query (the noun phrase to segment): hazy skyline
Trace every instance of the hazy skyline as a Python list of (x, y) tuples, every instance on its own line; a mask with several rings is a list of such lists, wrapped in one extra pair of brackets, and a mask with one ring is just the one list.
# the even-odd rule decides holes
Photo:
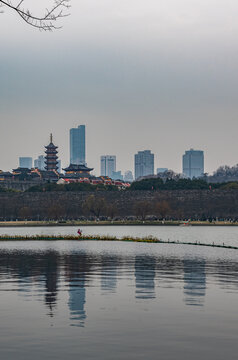
[[(49, 141), (49, 133), (53, 133), (54, 141), (59, 147), (59, 156), (64, 167), (69, 164), (69, 129), (82, 124), (86, 124), (86, 142), (87, 164), (100, 174), (100, 155), (117, 155), (117, 170), (134, 170), (134, 155), (139, 150), (150, 149), (155, 155), (155, 167), (166, 167), (181, 173), (183, 152), (191, 148), (205, 151), (205, 171), (211, 172), (221, 165), (238, 163), (236, 136), (238, 129), (237, 69), (238, 46), (237, 42), (238, 28), (236, 18), (238, 3), (233, 0), (123, 0), (119, 1), (103, 0), (72, 0), (71, 15), (61, 21), (63, 28), (52, 33), (40, 32), (28, 26), (15, 14), (8, 10), (0, 16), (1, 55), (0, 60), (0, 148), (1, 154), (0, 169), (10, 170), (18, 165), (18, 156), (30, 156), (36, 158), (43, 153), (44, 147)], [(49, 1), (40, 2), (47, 5)]]

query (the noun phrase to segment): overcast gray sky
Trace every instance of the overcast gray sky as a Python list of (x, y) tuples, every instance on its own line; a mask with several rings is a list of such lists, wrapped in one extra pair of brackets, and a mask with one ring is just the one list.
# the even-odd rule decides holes
[[(28, 26), (15, 14), (8, 10), (0, 16), (0, 169), (11, 169), (18, 166), (18, 156), (30, 156), (34, 158), (43, 153), (43, 147), (49, 142), (49, 133), (53, 132), (55, 142), (58, 146), (63, 165), (67, 165), (69, 161), (69, 129), (80, 124), (86, 124), (87, 140), (87, 163), (99, 173), (99, 159), (101, 154), (117, 155), (117, 169), (123, 171), (134, 168), (134, 155), (138, 150), (151, 149), (155, 156), (155, 167), (168, 167), (180, 172), (182, 155), (189, 147), (205, 150), (205, 170), (210, 173), (222, 164), (235, 165), (238, 161), (238, 90), (238, 21), (238, 1), (232, 0), (72, 0), (71, 15), (61, 21), (63, 28), (52, 33), (40, 32)], [(36, 1), (26, 0), (34, 11)], [(44, 0), (39, 3), (48, 5), (50, 1)]]

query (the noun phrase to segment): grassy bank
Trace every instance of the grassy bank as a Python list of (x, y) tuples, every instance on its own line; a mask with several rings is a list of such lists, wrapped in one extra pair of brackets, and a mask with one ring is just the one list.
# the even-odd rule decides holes
[(118, 238), (114, 236), (90, 235), (76, 236), (68, 235), (62, 236), (52, 235), (54, 236), (48, 235), (22, 236), (18, 236), (0, 235), (0, 241), (63, 241), (61, 240), (68, 241), (108, 241), (131, 242), (149, 243), (164, 244), (169, 244), (184, 245), (213, 247), (218, 248), (233, 249), (238, 250), (238, 247), (225, 245), (224, 242), (222, 245), (201, 243), (199, 242), (194, 243), (194, 242), (170, 241), (171, 240), (165, 241), (161, 240), (157, 238), (151, 236), (142, 238), (134, 237), (126, 237)]
[(212, 222), (208, 221), (190, 221), (189, 224), (181, 220), (181, 221), (174, 220), (174, 221), (168, 220), (170, 221), (143, 221), (139, 220), (133, 221), (128, 220), (122, 221), (78, 221), (73, 221), (6, 221), (0, 222), (0, 227), (29, 227), (52, 226), (95, 226), (152, 226), (150, 225), (157, 226), (179, 226), (183, 225), (198, 226), (238, 226), (238, 222), (220, 221), (216, 221)]

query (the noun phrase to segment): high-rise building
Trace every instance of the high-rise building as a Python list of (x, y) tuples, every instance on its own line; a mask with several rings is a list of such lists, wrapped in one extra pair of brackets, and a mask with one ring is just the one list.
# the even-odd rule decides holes
[(71, 128), (70, 131), (70, 164), (83, 165), (81, 164), (86, 165), (86, 161), (85, 140), (85, 125), (81, 125), (76, 128)]
[(123, 176), (121, 172), (122, 171), (113, 171), (112, 174), (111, 178), (114, 180), (123, 180)]
[(190, 149), (189, 151), (185, 151), (185, 153), (183, 156), (183, 174), (190, 179), (195, 178), (201, 177), (204, 173), (204, 153), (203, 151)]
[(152, 154), (150, 150), (143, 150), (145, 151), (140, 151), (136, 154), (135, 155), (135, 179), (137, 179), (140, 177), (150, 175), (154, 175), (154, 154)]
[(22, 168), (26, 168), (30, 169), (32, 168), (32, 164), (33, 162), (32, 157), (19, 157), (19, 167)]
[(45, 166), (45, 159), (43, 155), (39, 156), (38, 157), (38, 158), (34, 160), (34, 167), (39, 169), (40, 170), (44, 170)]
[(133, 176), (132, 171), (129, 170), (125, 172), (124, 179), (125, 182), (133, 182)]
[(101, 159), (101, 176), (107, 176), (111, 178), (112, 178), (113, 174), (116, 170), (116, 156), (112, 155), (103, 155), (105, 156), (101, 156), (100, 161)]

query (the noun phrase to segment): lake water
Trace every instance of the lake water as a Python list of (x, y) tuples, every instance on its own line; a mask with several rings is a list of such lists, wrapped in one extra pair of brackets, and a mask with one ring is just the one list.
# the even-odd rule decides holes
[[(2, 360), (55, 359), (65, 359), (69, 358), (110, 360), (125, 359), (182, 359), (236, 359), (238, 348), (237, 336), (238, 332), (238, 251), (218, 248), (193, 247), (186, 245), (131, 243), (91, 241), (39, 241), (0, 241), (0, 352)], [(223, 228), (193, 227), (189, 228), (169, 227), (108, 227), (88, 228), (84, 227), (84, 233), (127, 235), (153, 235), (163, 238), (173, 236), (182, 240), (234, 243), (238, 238), (238, 228)], [(1, 233), (15, 234), (26, 233), (75, 233), (76, 228), (27, 228), (13, 229), (1, 228)]]
[[(110, 235), (119, 237), (127, 236), (140, 237), (153, 236), (166, 241), (166, 240), (186, 242), (196, 242), (212, 244), (213, 243), (222, 245), (223, 243), (227, 245), (238, 246), (238, 226), (221, 226), (217, 227), (209, 226), (136, 226), (100, 226), (95, 225), (93, 226), (80, 226), (84, 235)], [(79, 227), (73, 226), (51, 226), (47, 227), (4, 227), (0, 227), (0, 235), (6, 234), (11, 235), (77, 235), (77, 231)]]

